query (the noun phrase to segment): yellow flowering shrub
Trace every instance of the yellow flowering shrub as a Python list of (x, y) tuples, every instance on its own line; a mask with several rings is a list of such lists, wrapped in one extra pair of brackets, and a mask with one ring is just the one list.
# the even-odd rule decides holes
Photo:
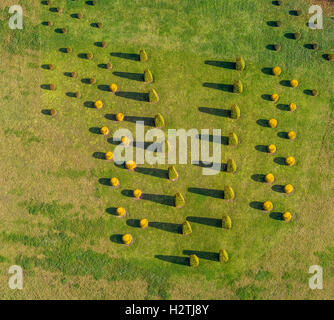
[(111, 178), (110, 182), (113, 187), (116, 187), (120, 185), (120, 182), (118, 178), (114, 177), (112, 178)]
[(284, 186), (284, 191), (286, 194), (290, 194), (294, 191), (294, 187), (290, 184), (288, 184)]
[(263, 209), (268, 212), (272, 211), (274, 206), (273, 207), (273, 203), (270, 201), (265, 201), (263, 204)]
[(113, 158), (113, 152), (109, 151), (105, 153), (105, 159), (108, 160), (112, 160)]
[(269, 153), (274, 154), (272, 153), (276, 153), (277, 149), (277, 148), (274, 144), (270, 144), (267, 148), (268, 152)]
[(293, 166), (295, 163), (296, 162), (294, 157), (292, 156), (290, 156), (285, 159), (285, 163), (289, 166)]
[(269, 127), (274, 128), (276, 128), (278, 124), (278, 121), (275, 119), (273, 118), (269, 120), (268, 123)]
[(290, 83), (291, 87), (295, 88), (298, 87), (299, 84), (297, 80), (294, 79), (290, 81)]
[(110, 85), (110, 91), (114, 93), (117, 92), (118, 88), (118, 86), (117, 85), (113, 83), (113, 84)]
[(121, 143), (125, 146), (129, 146), (130, 142), (130, 139), (128, 137), (124, 136), (121, 138)]
[(227, 263), (229, 259), (228, 252), (224, 249), (223, 249), (219, 251), (219, 261), (222, 263)]
[(149, 221), (146, 219), (141, 219), (139, 225), (140, 223), (140, 227), (143, 229), (147, 228), (149, 225)]
[(280, 75), (282, 71), (280, 67), (279, 66), (275, 66), (272, 70), (273, 75), (279, 76)]
[(127, 161), (125, 165), (127, 169), (132, 170), (134, 170), (137, 166), (135, 161), (131, 160), (130, 160), (128, 161)]
[(121, 207), (118, 207), (116, 211), (118, 216), (123, 217), (126, 213), (126, 212), (125, 208)]
[(271, 100), (275, 102), (277, 102), (279, 99), (279, 95), (276, 93), (275, 93), (271, 95)]
[(108, 127), (103, 126), (100, 130), (100, 133), (103, 135), (108, 135), (109, 133), (110, 132)]
[(132, 243), (133, 239), (132, 235), (130, 234), (124, 234), (122, 237), (122, 242), (126, 245), (130, 245)]
[(296, 111), (297, 107), (298, 106), (294, 103), (290, 103), (289, 106), (289, 110), (292, 112)]
[(139, 189), (135, 189), (133, 192), (134, 197), (138, 199), (142, 196), (142, 191)]
[(292, 216), (290, 212), (287, 211), (283, 213), (282, 217), (284, 221), (289, 222), (292, 218)]
[(95, 108), (97, 109), (101, 109), (103, 106), (103, 102), (101, 100), (97, 100), (94, 104)]
[(289, 131), (288, 133), (288, 137), (290, 140), (294, 140), (296, 137), (296, 132), (294, 131)]
[(273, 174), (269, 173), (265, 175), (265, 181), (268, 183), (273, 183), (275, 180), (275, 178)]
[(121, 122), (122, 121), (124, 120), (124, 114), (122, 113), (117, 113), (116, 116), (116, 120)]

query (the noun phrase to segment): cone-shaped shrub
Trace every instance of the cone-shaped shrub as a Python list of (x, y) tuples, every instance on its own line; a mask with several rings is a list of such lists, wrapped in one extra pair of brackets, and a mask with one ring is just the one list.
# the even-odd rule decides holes
[(222, 228), (229, 229), (233, 228), (232, 227), (232, 222), (231, 218), (227, 215), (224, 215), (222, 218)]
[(294, 88), (298, 87), (299, 83), (298, 80), (293, 79), (293, 80), (290, 81), (290, 86)]
[(79, 75), (75, 72), (71, 72), (70, 76), (73, 78), (77, 78), (78, 76)]
[(110, 70), (111, 68), (112, 70), (112, 65), (109, 61), (106, 65), (106, 69)]
[(49, 68), (47, 69), (52, 71), (56, 68), (55, 67), (53, 64), (49, 64), (47, 68)]
[(49, 90), (54, 91), (56, 90), (56, 85), (54, 84), (49, 84)]
[(233, 188), (229, 186), (225, 186), (224, 189), (224, 199), (227, 200), (231, 200), (235, 199), (235, 194)]
[(232, 104), (231, 111), (231, 118), (234, 119), (239, 119), (240, 117), (240, 113), (241, 115), (240, 109), (238, 105), (234, 104), (233, 106)]
[(96, 82), (97, 82), (95, 78), (90, 78), (89, 81), (90, 84), (96, 84)]
[(66, 53), (72, 53), (73, 51), (74, 50), (70, 47), (69, 47), (65, 49)]
[(51, 108), (50, 113), (51, 116), (55, 116), (57, 113), (58, 112), (54, 109), (52, 109)]
[(328, 60), (330, 61), (334, 61), (334, 54), (328, 54), (327, 57)]
[(81, 92), (77, 91), (79, 92), (75, 92), (75, 97), (79, 99), (82, 97)]
[(159, 96), (155, 89), (151, 89), (149, 92), (149, 102), (151, 103), (155, 103), (159, 102)]
[(235, 173), (237, 171), (237, 167), (236, 163), (233, 159), (229, 159), (227, 162), (227, 172), (231, 173)]
[(229, 145), (232, 146), (236, 146), (240, 143), (239, 142), (238, 138), (236, 134), (232, 132), (233, 133), (229, 133), (228, 142)]
[(184, 206), (185, 204), (185, 200), (183, 196), (180, 192), (177, 192), (175, 196), (175, 206), (176, 208), (180, 208)]
[(105, 159), (108, 160), (112, 160), (114, 156), (113, 157), (113, 152), (109, 151), (105, 153)]
[(51, 27), (55, 24), (53, 22), (49, 21), (47, 22), (47, 26)]
[(179, 176), (177, 171), (175, 167), (176, 166), (171, 166), (168, 168), (168, 172), (169, 180), (174, 181), (176, 181), (177, 180)]
[(140, 57), (140, 61), (143, 62), (147, 62), (148, 60), (148, 56), (145, 50), (140, 50), (140, 54), (139, 52)]
[(299, 32), (297, 32), (293, 34), (294, 39), (297, 40), (301, 39), (301, 33)]
[(229, 257), (227, 251), (224, 249), (223, 249), (219, 251), (219, 261), (222, 263), (227, 263), (229, 259)]
[(245, 61), (242, 57), (238, 57), (236, 60), (236, 70), (241, 71), (242, 71), (245, 69), (246, 63), (245, 65)]
[(280, 44), (275, 44), (274, 47), (275, 51), (281, 51), (281, 47), (282, 48)]
[(142, 195), (142, 191), (140, 189), (136, 189), (133, 191), (133, 195), (136, 199), (140, 199)]
[(153, 76), (152, 72), (148, 69), (147, 68), (144, 72), (144, 79), (146, 83), (150, 83), (153, 82)]
[(82, 13), (77, 13), (76, 16), (77, 19), (83, 19), (83, 17), (84, 17)]
[(239, 94), (241, 94), (243, 91), (243, 85), (241, 81), (242, 80), (236, 80), (233, 85), (233, 92)]
[(292, 156), (290, 156), (286, 158), (285, 161), (286, 165), (290, 166), (294, 166), (296, 162), (295, 158)]
[(121, 207), (118, 207), (116, 210), (117, 215), (120, 217), (121, 217), (125, 216), (126, 212), (125, 208)]
[(156, 115), (155, 118), (155, 127), (160, 128), (164, 127), (165, 125), (165, 121), (162, 115), (160, 113)]
[(101, 43), (101, 47), (103, 48), (107, 48), (108, 45), (107, 42), (103, 41)]
[(68, 32), (67, 28), (61, 28), (61, 33), (66, 34)]
[(190, 267), (198, 267), (199, 265), (199, 257), (198, 259), (197, 255), (193, 254), (191, 255), (190, 256)]
[(102, 22), (98, 22), (96, 25), (98, 29), (99, 27), (99, 29), (103, 28), (103, 23)]
[(279, 76), (282, 72), (281, 68), (279, 66), (275, 66), (272, 70), (272, 74), (276, 76)]
[(93, 55), (92, 53), (87, 53), (86, 55), (86, 59), (91, 60), (92, 60), (94, 56)]
[(187, 221), (185, 221), (182, 225), (182, 234), (184, 235), (188, 235), (192, 233), (192, 229), (190, 223)]
[(319, 94), (319, 93), (317, 89), (313, 89), (311, 93), (312, 93), (312, 96), (318, 96)]
[(311, 43), (311, 48), (314, 50), (318, 50), (319, 46), (317, 43), (313, 43), (312, 45)]
[(265, 182), (270, 184), (274, 182), (275, 180), (275, 178), (273, 174), (269, 173), (265, 175)]

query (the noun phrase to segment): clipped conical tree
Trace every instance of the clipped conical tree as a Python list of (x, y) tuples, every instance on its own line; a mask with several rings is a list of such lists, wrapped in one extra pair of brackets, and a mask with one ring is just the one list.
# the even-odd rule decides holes
[(236, 60), (236, 70), (241, 71), (242, 71), (245, 69), (246, 63), (245, 65), (245, 61), (242, 57), (238, 57)]
[(229, 186), (225, 186), (224, 189), (224, 199), (227, 200), (231, 200), (235, 199), (235, 194), (233, 188)]
[(222, 228), (229, 229), (233, 228), (232, 227), (232, 222), (231, 218), (227, 215), (224, 215), (222, 218)]
[(160, 99), (158, 94), (155, 89), (151, 89), (149, 92), (149, 102), (151, 103), (155, 103), (159, 102)]
[(190, 256), (190, 267), (198, 267), (199, 265), (199, 257), (198, 259), (197, 255), (193, 254), (191, 255)]
[(185, 200), (183, 196), (180, 192), (177, 192), (175, 196), (175, 207), (178, 208), (182, 208), (185, 204)]
[(236, 80), (233, 85), (233, 92), (239, 94), (241, 94), (243, 91), (243, 85), (241, 81), (242, 80)]
[(147, 62), (148, 60), (148, 56), (145, 50), (143, 49), (141, 49), (139, 54), (140, 56), (140, 61), (143, 62)]
[(144, 72), (144, 79), (146, 83), (150, 83), (153, 82), (153, 78), (154, 80), (152, 72), (148, 69), (147, 68)]
[(185, 221), (182, 225), (182, 234), (184, 235), (188, 235), (192, 233), (192, 229), (190, 223), (187, 221)]
[(162, 115), (160, 113), (156, 115), (154, 121), (155, 119), (155, 127), (157, 128), (161, 128), (165, 126), (165, 121)]
[(177, 171), (175, 167), (176, 166), (171, 166), (168, 168), (168, 172), (169, 180), (174, 181), (178, 180), (179, 176)]
[(237, 171), (237, 167), (236, 163), (233, 159), (229, 159), (227, 162), (227, 172), (231, 173), (235, 173)]
[(232, 146), (237, 146), (239, 144), (239, 140), (236, 134), (232, 132), (233, 133), (229, 133), (228, 142), (229, 145)]
[(223, 249), (219, 251), (219, 261), (222, 263), (227, 263), (229, 261), (229, 257), (227, 251), (224, 249)]
[(240, 109), (238, 105), (234, 104), (233, 106), (232, 104), (231, 111), (231, 118), (234, 119), (239, 119), (240, 117), (240, 113), (241, 115)]

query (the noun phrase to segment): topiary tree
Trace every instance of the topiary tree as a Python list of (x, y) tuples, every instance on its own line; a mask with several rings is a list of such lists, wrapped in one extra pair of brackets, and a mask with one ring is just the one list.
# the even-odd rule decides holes
[(103, 48), (107, 48), (108, 45), (106, 41), (102, 41), (101, 44), (102, 49)]
[(233, 92), (239, 94), (241, 94), (243, 91), (243, 85), (241, 81), (242, 80), (236, 80), (233, 85)]
[(314, 96), (318, 96), (319, 95), (319, 91), (316, 89), (314, 89), (311, 91), (313, 97)]
[(52, 109), (51, 108), (50, 113), (51, 116), (55, 116), (57, 113), (58, 112), (54, 109)]
[(106, 69), (110, 70), (111, 68), (112, 70), (112, 65), (109, 61), (106, 65)]
[(86, 55), (86, 59), (91, 60), (94, 58), (93, 54), (91, 53), (87, 53)]
[(56, 85), (54, 84), (49, 84), (49, 90), (54, 91), (56, 90)]
[(153, 76), (152, 72), (148, 69), (145, 69), (144, 74), (144, 81), (147, 83), (152, 83), (153, 81)]
[(245, 61), (242, 57), (238, 57), (236, 60), (236, 70), (241, 71), (242, 71), (245, 69), (246, 63), (245, 65)]
[(231, 118), (234, 119), (239, 119), (240, 117), (241, 112), (239, 106), (235, 104), (233, 106), (232, 104), (231, 111)]
[(149, 92), (149, 102), (152, 103), (158, 103), (160, 99), (158, 94), (155, 89), (151, 89)]
[(97, 22), (97, 25), (96, 23), (97, 28), (102, 29), (103, 27), (103, 23), (101, 22)]
[(334, 54), (328, 54), (327, 56), (327, 60), (330, 61), (334, 61)]
[(95, 78), (90, 78), (89, 81), (90, 84), (96, 84), (96, 82), (97, 82)]
[(70, 47), (69, 47), (65, 49), (66, 53), (72, 53), (73, 51), (74, 50)]
[(233, 188), (229, 186), (225, 186), (224, 189), (224, 199), (227, 200), (234, 200), (235, 198), (235, 194)]
[(164, 127), (165, 125), (165, 121), (162, 115), (160, 113), (156, 115), (155, 118), (155, 127), (160, 128)]
[(190, 267), (198, 267), (199, 265), (199, 257), (198, 259), (197, 255), (193, 254), (191, 255), (190, 256)]
[(227, 172), (231, 173), (235, 173), (237, 171), (237, 167), (236, 163), (233, 159), (229, 159), (227, 162)]
[(81, 92), (77, 91), (75, 94), (75, 97), (80, 99), (82, 97)]
[(294, 39), (297, 40), (301, 39), (301, 33), (299, 32), (297, 32), (293, 34)]
[(275, 51), (281, 51), (281, 47), (282, 48), (280, 44), (275, 44), (274, 47)]
[(239, 142), (238, 138), (236, 134), (232, 132), (233, 133), (229, 133), (228, 140), (228, 144), (231, 146), (236, 146), (240, 143)]
[(70, 75), (72, 78), (77, 78), (78, 76), (79, 75), (75, 72), (71, 72)]
[(180, 192), (177, 192), (175, 195), (175, 207), (178, 208), (182, 208), (185, 204), (185, 200), (183, 196)]
[(227, 263), (229, 261), (229, 257), (227, 251), (224, 249), (223, 249), (219, 251), (219, 261), (222, 263)]
[(52, 64), (50, 64), (47, 66), (48, 70), (49, 70), (53, 71), (55, 68), (56, 67)]
[(174, 181), (178, 180), (179, 176), (177, 171), (175, 167), (176, 166), (171, 166), (168, 168), (168, 172), (169, 180)]
[(224, 215), (222, 218), (222, 228), (229, 229), (233, 228), (232, 227), (232, 222), (231, 218), (227, 215)]
[(145, 50), (143, 49), (139, 51), (141, 52), (139, 54), (140, 58), (140, 61), (143, 62), (147, 62), (148, 60), (148, 56)]
[(192, 233), (192, 229), (190, 223), (187, 221), (185, 221), (182, 225), (182, 234), (184, 235), (188, 235)]

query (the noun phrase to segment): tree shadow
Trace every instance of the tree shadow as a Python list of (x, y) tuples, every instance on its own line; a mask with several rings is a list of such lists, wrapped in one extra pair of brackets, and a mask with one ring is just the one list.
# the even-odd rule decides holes
[(275, 163), (280, 165), (284, 166), (286, 165), (285, 160), (285, 158), (283, 157), (276, 157), (274, 160)]
[(98, 67), (102, 69), (107, 69), (107, 64), (98, 64)]
[(74, 92), (66, 92), (66, 96), (73, 98), (77, 97), (76, 96), (76, 93)]
[(218, 228), (222, 228), (222, 219), (210, 218), (204, 217), (200, 217), (190, 216), (186, 218), (187, 221), (196, 223), (204, 225)]
[(187, 257), (172, 256), (162, 255), (155, 255), (155, 258), (163, 261), (171, 263), (180, 265), (189, 266), (190, 264), (190, 259)]
[(100, 178), (99, 181), (100, 184), (106, 186), (111, 186), (110, 179), (111, 178), (107, 179), (109, 178)]
[(51, 109), (45, 109), (41, 110), (41, 112), (42, 114), (50, 116), (51, 114)]
[(299, 16), (298, 10), (290, 10), (289, 13), (289, 15), (294, 16)]
[(307, 89), (302, 92), (306, 95), (312, 96), (313, 94), (312, 95), (312, 90), (308, 89)]
[(278, 212), (271, 212), (269, 215), (270, 218), (274, 220), (282, 221), (283, 220), (282, 215), (282, 213)]
[(223, 163), (206, 163), (202, 161), (193, 161), (192, 164), (193, 165), (203, 168), (211, 168), (213, 171), (216, 168), (220, 167), (220, 169), (219, 171), (223, 172), (227, 172), (227, 164)]
[(315, 44), (304, 44), (304, 47), (307, 49), (311, 50), (315, 50)]
[(174, 207), (175, 205), (175, 198), (176, 197), (167, 195), (149, 194), (143, 194), (142, 197), (142, 199), (148, 201), (156, 203), (163, 205)]
[(109, 207), (111, 208), (106, 208), (106, 213), (114, 216), (118, 216), (117, 212), (117, 208), (115, 207)]
[(80, 53), (76, 56), (81, 59), (87, 60), (87, 54), (85, 53)]
[(110, 242), (111, 241), (118, 244), (123, 244), (122, 237), (124, 235), (119, 234), (114, 234), (116, 235), (112, 235), (110, 238)]
[(110, 91), (110, 86), (106, 85), (98, 85), (98, 89), (105, 92), (110, 92), (111, 90)]
[(63, 29), (59, 28), (57, 28), (53, 31), (58, 34), (63, 34), (63, 32), (64, 34)]
[(40, 87), (44, 90), (51, 90), (50, 84), (42, 84)]
[(263, 100), (270, 101), (272, 101), (271, 96), (272, 95), (266, 94), (262, 94), (261, 96)]
[(99, 26), (97, 22), (94, 22), (89, 25), (93, 28), (99, 28)]
[(200, 188), (188, 188), (188, 192), (196, 194), (210, 197), (219, 199), (223, 199), (224, 197), (224, 192), (223, 190), (219, 190)]
[(265, 145), (257, 145), (256, 147), (255, 145), (255, 149), (260, 152), (267, 153), (268, 153), (268, 147)]
[(288, 39), (293, 40), (295, 39), (294, 33), (286, 33), (285, 32), (284, 37)]
[(205, 113), (213, 115), (218, 116), (229, 118), (231, 117), (231, 110), (222, 109), (212, 108), (202, 107), (198, 107), (199, 111)]
[(232, 93), (233, 91), (233, 85), (223, 84), (213, 83), (209, 83), (205, 82), (204, 84), (203, 82), (203, 87), (209, 88), (226, 92), (228, 92)]
[(94, 44), (96, 47), (103, 48), (103, 42), (99, 41), (98, 42), (94, 42)]
[(87, 108), (95, 108), (94, 102), (92, 101), (86, 101), (85, 103), (84, 101), (84, 106)]
[(94, 152), (93, 155), (94, 158), (101, 160), (105, 160), (105, 153), (101, 152)]
[(261, 183), (265, 182), (265, 175), (263, 174), (255, 174), (251, 176), (251, 179), (256, 182), (261, 182)]
[(284, 190), (284, 186), (282, 185), (273, 185), (272, 188), (273, 191), (280, 193), (285, 193)]
[(84, 84), (92, 84), (90, 82), (90, 78), (83, 78), (85, 79), (81, 79), (81, 82)]
[(279, 27), (279, 25), (277, 21), (267, 21), (267, 25), (271, 27)]
[(273, 75), (272, 70), (272, 68), (266, 67), (261, 69), (262, 73), (266, 74), (267, 75)]
[(59, 48), (59, 50), (58, 51), (62, 53), (68, 53), (67, 50), (67, 48)]
[(266, 49), (271, 51), (275, 51), (275, 46), (272, 44), (270, 44), (266, 46)]
[(140, 122), (144, 122), (145, 127), (146, 126), (150, 126), (153, 127), (155, 126), (155, 122), (154, 118), (148, 117), (129, 116), (125, 116), (124, 118), (124, 122), (125, 121), (133, 123)]
[(207, 60), (206, 59), (205, 64), (208, 65), (216, 67), (228, 69), (233, 70), (237, 69), (236, 68), (236, 64), (235, 62), (223, 61), (217, 61)]
[(159, 222), (149, 222), (149, 227), (151, 227), (164, 231), (177, 234), (182, 234), (182, 225), (180, 224), (171, 223)]
[(278, 131), (277, 136), (283, 139), (288, 139), (288, 132), (279, 132)]
[(266, 119), (260, 119), (255, 122), (260, 126), (268, 128), (269, 127), (268, 122), (268, 120)]
[(271, 2), (273, 3), (271, 4), (278, 6), (282, 5), (281, 4), (279, 0), (275, 0)]
[(287, 87), (291, 87), (290, 82), (289, 80), (282, 80), (281, 82), (280, 80), (280, 85)]
[(253, 202), (250, 202), (249, 206), (254, 209), (258, 210), (262, 210), (263, 212), (263, 202), (255, 201), (251, 201)]
[(148, 93), (130, 92), (125, 92), (119, 91), (121, 92), (116, 92), (115, 95), (122, 98), (138, 101), (148, 102), (149, 100), (149, 95)]
[(218, 262), (219, 260), (219, 253), (211, 252), (200, 251), (192, 250), (184, 250), (183, 253), (184, 255), (188, 255), (189, 256), (193, 254), (198, 255), (196, 256), (200, 259), (204, 259), (212, 261), (214, 261)]
[(289, 105), (285, 104), (277, 104), (277, 108), (280, 110), (285, 111), (289, 111), (290, 109), (289, 110)]
[(89, 130), (91, 133), (100, 135), (101, 133), (100, 128), (98, 127), (93, 127), (89, 128)]
[(58, 8), (54, 7), (52, 7), (48, 10), (53, 13), (57, 13), (58, 12)]
[(148, 175), (159, 178), (168, 179), (168, 170), (161, 169), (155, 168), (147, 168), (137, 167), (135, 170), (135, 172), (140, 173), (146, 175)]
[(127, 53), (113, 52), (112, 51), (111, 56), (120, 58), (134, 61), (140, 61), (140, 56), (137, 54)]
[(50, 70), (50, 68), (49, 64), (44, 64), (40, 66), (42, 67), (41, 68), (45, 70)]
[(91, 1), (86, 1), (86, 4), (92, 6), (96, 5), (94, 3), (94, 1), (90, 0)]
[(114, 75), (118, 77), (124, 78), (130, 80), (132, 80), (140, 82), (144, 82), (144, 74), (140, 73), (136, 73), (122, 72), (113, 72)]
[[(196, 138), (200, 140), (206, 140), (204, 141), (214, 142), (214, 138), (217, 138), (217, 136), (209, 135), (198, 134), (197, 136), (196, 134)], [(228, 145), (229, 139), (227, 136), (223, 136), (219, 137), (222, 145)]]

